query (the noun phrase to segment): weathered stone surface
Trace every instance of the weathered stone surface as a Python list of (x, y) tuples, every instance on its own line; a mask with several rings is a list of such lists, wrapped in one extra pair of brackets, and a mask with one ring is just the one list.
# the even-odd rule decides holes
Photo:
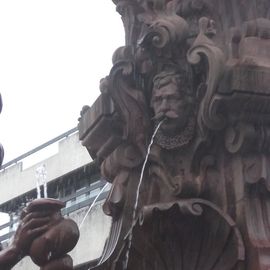
[[(91, 154), (100, 161), (102, 173), (113, 185), (104, 207), (105, 212), (113, 217), (112, 229), (99, 264), (93, 269), (124, 269), (131, 230), (133, 234), (127, 269), (183, 270), (198, 269), (234, 270), (238, 269), (255, 270), (265, 270), (270, 268), (269, 194), (270, 188), (269, 177), (270, 73), (270, 2), (262, 0), (181, 0), (114, 0), (125, 26), (126, 44), (114, 52), (113, 67), (108, 77), (103, 80), (101, 86), (102, 95), (109, 95), (114, 105), (114, 120), (118, 125), (117, 132), (112, 129), (110, 136), (106, 137), (109, 127), (102, 124), (99, 112), (95, 114), (95, 106), (88, 109), (94, 120), (88, 121), (85, 113), (80, 120), (81, 130), (86, 130), (83, 142)], [(155, 127), (163, 120), (151, 151), (140, 190), (139, 205), (134, 222), (133, 212), (140, 175), (148, 146)], [(100, 152), (98, 145), (106, 145), (106, 151)], [(105, 118), (107, 108), (101, 113)], [(115, 136), (121, 139), (115, 143)], [(146, 222), (142, 217), (147, 213)], [(96, 135), (90, 136), (93, 129)]]

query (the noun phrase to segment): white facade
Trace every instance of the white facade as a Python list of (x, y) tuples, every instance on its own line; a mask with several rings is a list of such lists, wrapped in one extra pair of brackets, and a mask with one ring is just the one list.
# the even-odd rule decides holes
[(0, 205), (29, 191), (36, 187), (36, 169), (42, 165), (45, 164), (47, 171), (47, 181), (49, 182), (60, 177), (61, 176), (66, 174), (91, 162), (91, 159), (87, 151), (80, 143), (78, 139), (78, 132), (62, 140), (58, 144), (58, 152), (54, 155), (28, 168), (23, 169), (23, 161), (16, 164), (5, 169), (0, 172)]

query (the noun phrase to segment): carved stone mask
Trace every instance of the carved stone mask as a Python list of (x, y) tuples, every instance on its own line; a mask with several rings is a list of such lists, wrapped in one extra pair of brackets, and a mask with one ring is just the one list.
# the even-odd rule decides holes
[(190, 95), (188, 95), (189, 87), (187, 81), (183, 74), (178, 74), (174, 72), (165, 72), (160, 73), (154, 77), (154, 83), (151, 102), (151, 106), (154, 112), (154, 120), (158, 122), (162, 119), (166, 118), (165, 122), (163, 123), (161, 128), (164, 134), (175, 135), (185, 128), (188, 122), (189, 118), (191, 114), (191, 106), (192, 100)]

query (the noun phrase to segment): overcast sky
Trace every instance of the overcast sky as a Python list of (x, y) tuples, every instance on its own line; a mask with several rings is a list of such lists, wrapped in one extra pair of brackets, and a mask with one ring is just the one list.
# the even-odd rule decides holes
[(0, 0), (0, 91), (2, 95), (4, 105), (0, 120), (0, 141), (5, 147), (5, 158), (4, 163), (76, 126), (81, 107), (86, 104), (91, 105), (99, 94), (99, 80), (110, 72), (111, 64), (111, 58), (115, 49), (124, 44), (124, 32), (120, 16), (116, 11), (111, 0)]

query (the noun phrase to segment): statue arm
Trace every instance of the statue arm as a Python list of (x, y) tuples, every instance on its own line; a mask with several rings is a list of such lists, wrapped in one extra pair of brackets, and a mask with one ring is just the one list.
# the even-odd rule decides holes
[(49, 213), (43, 213), (33, 212), (31, 213), (23, 213), (19, 226), (9, 246), (5, 249), (0, 252), (0, 269), (5, 270), (9, 270), (19, 262), (23, 258), (27, 255), (32, 242), (34, 239), (47, 230), (50, 219), (49, 217)]
[(5, 270), (9, 270), (15, 265), (22, 259), (20, 253), (16, 248), (15, 246), (11, 245), (6, 249), (1, 251), (0, 254), (0, 263), (1, 269)]

